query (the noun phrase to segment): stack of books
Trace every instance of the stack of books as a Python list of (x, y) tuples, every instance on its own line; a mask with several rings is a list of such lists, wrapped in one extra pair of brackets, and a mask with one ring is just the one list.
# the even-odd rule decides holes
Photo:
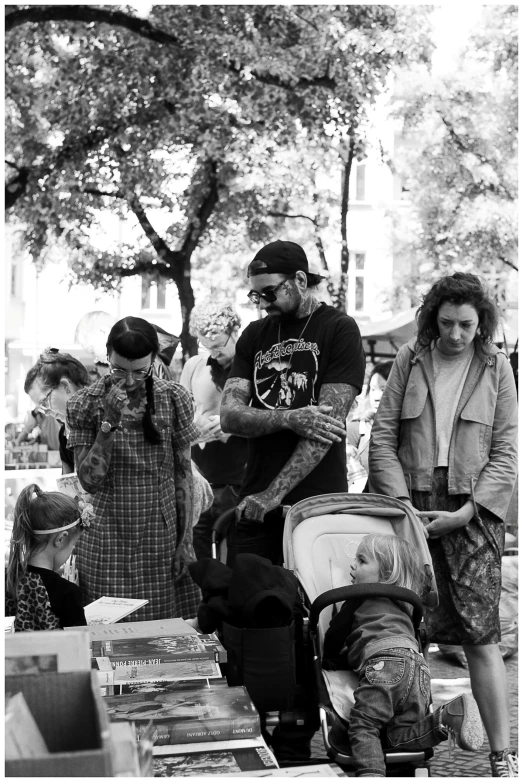
[(97, 670), (108, 714), (113, 724), (129, 723), (132, 727), (139, 745), (145, 739), (153, 742), (153, 771), (155, 776), (191, 776), (206, 773), (236, 773), (279, 768), (276, 759), (262, 737), (259, 716), (244, 686), (228, 687), (220, 669), (220, 663), (226, 662), (226, 652), (215, 634), (198, 634), (191, 625), (179, 618), (153, 621), (89, 626), (91, 665)]

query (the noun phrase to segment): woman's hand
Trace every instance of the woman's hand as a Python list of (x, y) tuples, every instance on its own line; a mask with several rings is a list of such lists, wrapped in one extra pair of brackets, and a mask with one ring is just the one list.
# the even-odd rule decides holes
[(469, 500), (464, 506), (455, 512), (437, 511), (422, 511), (417, 513), (424, 524), (424, 531), (427, 538), (436, 539), (441, 537), (457, 529), (466, 525), (474, 516), (474, 508), (473, 503)]
[(106, 389), (106, 393), (104, 399), (104, 420), (108, 421), (113, 425), (118, 425), (121, 420), (123, 409), (127, 403), (128, 399), (125, 390), (125, 379), (114, 380), (110, 375), (106, 375), (104, 379)]

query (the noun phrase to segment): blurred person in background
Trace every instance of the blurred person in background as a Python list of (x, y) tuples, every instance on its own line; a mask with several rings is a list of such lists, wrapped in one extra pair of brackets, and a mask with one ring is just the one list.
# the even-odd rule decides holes
[(375, 416), (389, 375), (393, 365), (393, 359), (376, 363), (370, 372), (365, 394), (352, 418), (347, 424), (347, 460), (349, 491), (356, 492), (362, 492), (366, 483), (369, 469), (368, 462), (370, 435)]
[(206, 353), (189, 358), (182, 371), (180, 382), (192, 393), (195, 404), (195, 423), (199, 431), (199, 438), (192, 448), (191, 455), (193, 461), (211, 486), (214, 498), (211, 508), (203, 512), (193, 531), (194, 548), (197, 559), (211, 556), (211, 538), (212, 526), (220, 514), (238, 504), (240, 487), (243, 480), (247, 455), (247, 442), (244, 438), (223, 433), (220, 423), (220, 407), (224, 385), (230, 373), (241, 320), (229, 304), (211, 302), (197, 305), (191, 313), (190, 330)]
[(39, 360), (27, 373), (24, 385), (24, 389), (38, 410), (42, 411), (45, 416), (54, 418), (59, 423), (58, 438), (58, 448), (62, 462), (62, 473), (66, 474), (74, 472), (74, 454), (67, 443), (66, 404), (69, 398), (78, 391), (91, 383), (87, 369), (80, 361), (69, 354), (60, 352), (55, 348), (47, 348), (40, 356)]

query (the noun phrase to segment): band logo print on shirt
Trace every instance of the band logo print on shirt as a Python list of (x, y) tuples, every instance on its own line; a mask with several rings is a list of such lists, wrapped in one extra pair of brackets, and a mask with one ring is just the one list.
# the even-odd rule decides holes
[(320, 353), (317, 342), (308, 342), (301, 338), (284, 340), (275, 344), (266, 352), (259, 351), (255, 356), (254, 365), (254, 380), (257, 398), (268, 409), (299, 407), (317, 403), (315, 392), (315, 386), (318, 376), (318, 357)]

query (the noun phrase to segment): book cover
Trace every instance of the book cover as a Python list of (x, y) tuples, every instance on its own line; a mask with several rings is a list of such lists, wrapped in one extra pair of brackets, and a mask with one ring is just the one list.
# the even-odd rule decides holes
[[(211, 685), (207, 680), (195, 679), (193, 680), (167, 681), (131, 682), (118, 685), (108, 686), (103, 687), (102, 696), (121, 695), (129, 695), (137, 693), (146, 693), (175, 692), (182, 688), (193, 688), (197, 690), (201, 687), (209, 687)], [(228, 687), (227, 679), (223, 678), (212, 680), (212, 687)]]
[(217, 662), (226, 662), (226, 652), (214, 634), (208, 635), (198, 635), (162, 636), (143, 638), (131, 637), (111, 639), (100, 641), (91, 641), (91, 653), (93, 657), (108, 657), (117, 664), (159, 664), (183, 660), (213, 659)]
[(221, 678), (222, 674), (217, 663), (210, 659), (202, 659), (195, 661), (179, 661), (159, 664), (131, 665), (117, 665), (104, 656), (98, 658), (92, 658), (94, 668), (99, 671), (100, 685), (116, 685), (135, 682), (178, 681), (196, 679)]
[(13, 695), (6, 693), (5, 714), (5, 756), (6, 760), (37, 757), (41, 755), (48, 754), (49, 750), (38, 726), (21, 691)]
[(347, 774), (340, 767), (333, 763), (324, 763), (320, 764), (314, 764), (272, 769), (254, 770), (238, 773), (237, 776), (246, 777), (275, 777), (279, 778), (290, 777), (311, 778), (342, 777), (346, 778)]
[(120, 622), (114, 625), (108, 624), (92, 624), (87, 627), (83, 626), (71, 628), (89, 633), (90, 641), (101, 641), (120, 638), (144, 638), (160, 636), (187, 635), (197, 635), (195, 628), (180, 617), (171, 619), (151, 620), (132, 622)]
[(51, 671), (60, 672), (84, 670), (89, 670), (91, 666), (90, 660), (89, 637), (84, 633), (67, 629), (63, 630), (20, 632), (5, 634), (5, 675), (12, 675), (40, 673)]
[(106, 697), (104, 701), (111, 721), (131, 721), (135, 723), (138, 737), (140, 736), (140, 725), (153, 720), (155, 728), (154, 742), (155, 746), (212, 741), (225, 741), (255, 737), (260, 735), (261, 729), (259, 716), (244, 686), (220, 688), (201, 686), (180, 688), (173, 692), (143, 693)]
[(95, 624), (109, 624), (117, 622), (126, 616), (142, 607), (148, 603), (148, 599), (138, 599), (104, 596), (87, 605), (84, 609), (86, 620), (88, 625)]
[(255, 740), (223, 742), (221, 749), (218, 742), (205, 743), (201, 745), (180, 745), (176, 747), (153, 747), (153, 753), (154, 777), (192, 776), (224, 774), (231, 774), (275, 768), (279, 768), (276, 759), (263, 740), (260, 738)]
[(56, 480), (58, 491), (71, 497), (81, 499), (88, 503), (92, 503), (92, 497), (82, 486), (79, 480), (77, 473), (74, 472), (59, 476)]

